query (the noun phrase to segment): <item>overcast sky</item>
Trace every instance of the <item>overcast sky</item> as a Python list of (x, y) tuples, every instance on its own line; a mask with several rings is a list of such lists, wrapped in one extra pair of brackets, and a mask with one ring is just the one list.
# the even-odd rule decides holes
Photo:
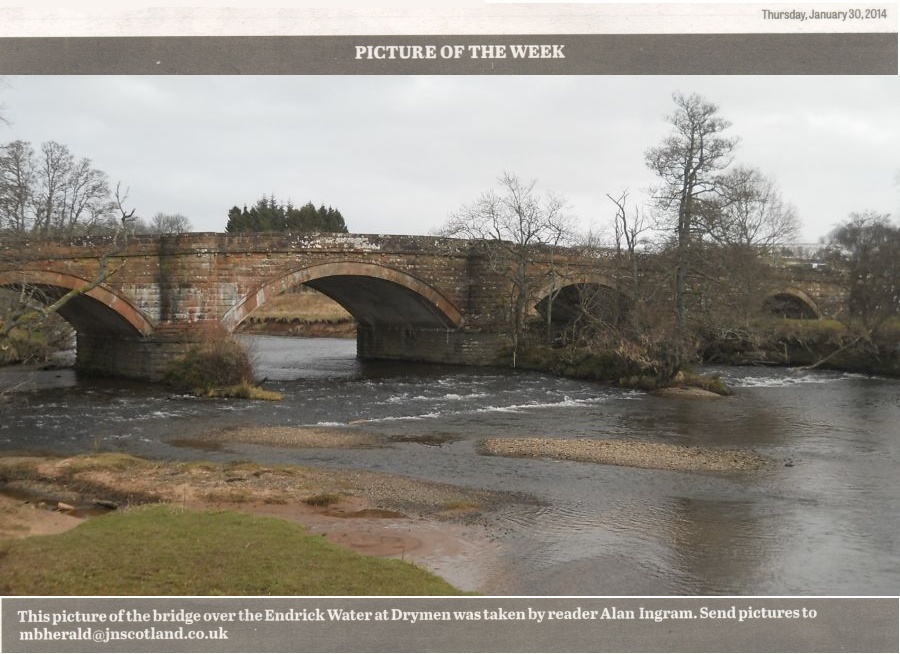
[(158, 212), (185, 214), (197, 231), (224, 231), (229, 207), (253, 203), (264, 194), (299, 204), (309, 201), (339, 208), (352, 232), (424, 234), (439, 228), (453, 212), (492, 186), (504, 170), (538, 182), (538, 189), (564, 195), (583, 229), (601, 230), (611, 223), (614, 207), (606, 197), (629, 189), (633, 200), (644, 201), (654, 178), (644, 163), (644, 152), (667, 136), (674, 92), (698, 93), (719, 105), (721, 115), (732, 123), (730, 133), (741, 140), (735, 161), (757, 167), (777, 180), (784, 198), (795, 206), (802, 223), (801, 242), (815, 242), (851, 212), (871, 209), (896, 216), (900, 207), (900, 84), (897, 77), (577, 77), (453, 76), (401, 77), (137, 77), (7, 77), (0, 98), (8, 125), (0, 127), (0, 141), (60, 142), (130, 189), (129, 202), (146, 219)]

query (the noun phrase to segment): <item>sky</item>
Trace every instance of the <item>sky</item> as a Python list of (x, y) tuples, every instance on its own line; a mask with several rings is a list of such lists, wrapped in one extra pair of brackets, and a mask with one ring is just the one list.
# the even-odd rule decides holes
[(615, 207), (607, 197), (628, 190), (631, 202), (650, 205), (648, 190), (656, 179), (644, 163), (644, 153), (668, 135), (673, 92), (698, 93), (719, 106), (721, 116), (732, 123), (727, 133), (740, 139), (734, 162), (756, 167), (776, 181), (785, 200), (794, 206), (802, 226), (797, 242), (815, 243), (854, 211), (900, 214), (900, 78), (856, 76), (800, 77), (766, 76), (495, 76), (10, 76), (0, 85), (0, 103), (7, 125), (0, 124), (0, 143), (24, 139), (36, 148), (50, 140), (62, 143), (129, 190), (128, 205), (147, 220), (159, 212), (186, 215), (196, 231), (224, 231), (229, 208), (253, 204), (262, 196), (338, 208), (354, 233), (429, 234), (442, 227), (453, 213), (492, 187), (505, 171), (536, 182), (538, 192), (561, 194), (581, 231), (609, 231)]

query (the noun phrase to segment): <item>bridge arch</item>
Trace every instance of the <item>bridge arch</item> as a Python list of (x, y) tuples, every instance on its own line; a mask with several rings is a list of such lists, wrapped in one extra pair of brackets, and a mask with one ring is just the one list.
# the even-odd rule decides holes
[(562, 277), (545, 285), (536, 295), (538, 300), (534, 308), (545, 318), (549, 307), (551, 321), (555, 323), (573, 323), (586, 312), (593, 313), (607, 322), (616, 323), (628, 311), (628, 300), (613, 281), (603, 275), (579, 275)]
[(308, 286), (324, 294), (340, 304), (361, 324), (375, 326), (456, 329), (463, 325), (463, 315), (448, 298), (428, 284), (410, 275), (390, 267), (355, 261), (342, 261), (314, 265), (295, 270), (266, 282), (255, 291), (247, 295), (226, 313), (221, 322), (231, 332), (251, 313), (271, 298), (299, 285)]
[(92, 286), (92, 282), (84, 278), (52, 271), (16, 270), (0, 272), (0, 287), (15, 289), (34, 288), (39, 290), (48, 303), (56, 301), (72, 290), (89, 289), (73, 296), (56, 312), (63, 318), (79, 333), (132, 337), (149, 335), (155, 326), (131, 301), (115, 291), (102, 285)]
[(811, 319), (821, 318), (821, 312), (816, 302), (805, 292), (796, 288), (786, 288), (770, 293), (763, 302), (763, 310), (768, 313), (788, 318)]

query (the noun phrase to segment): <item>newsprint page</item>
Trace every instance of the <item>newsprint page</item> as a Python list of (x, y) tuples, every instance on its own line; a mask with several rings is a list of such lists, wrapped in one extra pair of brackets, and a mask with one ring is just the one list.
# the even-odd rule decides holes
[(897, 5), (879, 2), (630, 3), (465, 1), (329, 3), (50, 3), (0, 3), (0, 652), (900, 652), (900, 301), (900, 100)]

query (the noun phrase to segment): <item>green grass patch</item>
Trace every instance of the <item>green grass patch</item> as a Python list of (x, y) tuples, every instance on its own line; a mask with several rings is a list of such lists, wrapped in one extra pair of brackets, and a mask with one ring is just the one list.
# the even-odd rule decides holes
[(0, 542), (0, 594), (5, 595), (376, 595), (455, 595), (461, 592), (434, 575), (402, 561), (363, 556), (334, 546), (319, 536), (310, 536), (302, 527), (286, 521), (231, 512), (181, 510), (164, 505), (155, 505), (88, 520), (77, 528), (63, 534)]

